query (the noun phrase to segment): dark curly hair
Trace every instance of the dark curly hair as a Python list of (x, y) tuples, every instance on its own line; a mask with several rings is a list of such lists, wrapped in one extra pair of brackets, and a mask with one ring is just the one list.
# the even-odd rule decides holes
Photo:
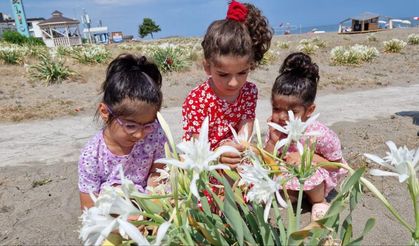
[(259, 64), (265, 53), (269, 50), (271, 41), (273, 35), (273, 31), (268, 22), (267, 18), (263, 16), (260, 10), (253, 5), (248, 3), (244, 3), (248, 10), (248, 13), (246, 19), (243, 23), (235, 20), (229, 19), (217, 20), (211, 23), (207, 30), (207, 31), (201, 44), (204, 51), (205, 60), (212, 61), (218, 56), (230, 55), (237, 56), (249, 56), (251, 62), (255, 65)]
[(106, 71), (106, 78), (101, 87), (103, 95), (102, 102), (106, 104), (112, 111), (107, 123), (112, 122), (116, 117), (123, 116), (127, 116), (133, 114), (135, 110), (122, 107), (121, 104), (124, 99), (129, 99), (133, 101), (141, 101), (155, 106), (156, 110), (160, 110), (163, 98), (161, 90), (162, 82), (162, 76), (157, 66), (153, 63), (149, 62), (145, 56), (140, 57), (129, 54), (121, 54), (110, 63)]
[(279, 70), (279, 75), (276, 79), (272, 89), (272, 98), (277, 95), (295, 96), (302, 100), (303, 104), (307, 106), (314, 102), (316, 95), (318, 82), (320, 78), (319, 73), (319, 69), (316, 63), (313, 63), (309, 56), (301, 52), (295, 52), (297, 53), (292, 53), (286, 57)]

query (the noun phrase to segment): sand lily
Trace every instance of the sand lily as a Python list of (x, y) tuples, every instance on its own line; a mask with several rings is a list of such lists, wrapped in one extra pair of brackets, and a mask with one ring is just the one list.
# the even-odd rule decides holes
[(364, 154), (367, 158), (393, 171), (392, 172), (375, 169), (371, 169), (370, 172), (371, 175), (380, 176), (397, 176), (400, 183), (404, 182), (414, 173), (411, 173), (409, 165), (417, 172), (419, 169), (419, 148), (416, 152), (413, 150), (409, 150), (406, 146), (398, 148), (393, 141), (387, 141), (386, 143), (390, 150), (387, 154), (383, 159), (375, 155), (369, 154)]
[(190, 185), (190, 189), (192, 193), (195, 197), (199, 198), (196, 182), (198, 179), (201, 172), (206, 171), (210, 171), (218, 169), (230, 169), (227, 165), (219, 164), (213, 165), (212, 163), (220, 157), (223, 153), (230, 152), (239, 153), (236, 149), (230, 146), (222, 146), (218, 148), (214, 151), (211, 151), (210, 146), (208, 139), (208, 117), (203, 122), (198, 139), (193, 139), (189, 141), (182, 142), (176, 146), (182, 152), (184, 152), (180, 156), (182, 160), (167, 158), (156, 160), (156, 162), (175, 166), (183, 169), (192, 170), (193, 174), (192, 179)]
[(275, 151), (283, 147), (283, 146), (291, 144), (292, 142), (296, 142), (299, 153), (302, 154), (304, 150), (303, 146), (299, 141), (304, 137), (317, 136), (318, 134), (317, 132), (313, 132), (307, 133), (305, 132), (308, 126), (318, 118), (319, 114), (317, 114), (309, 118), (306, 122), (302, 122), (300, 118), (294, 117), (294, 113), (290, 110), (288, 113), (289, 119), (284, 127), (283, 127), (276, 123), (270, 122), (267, 124), (275, 129), (287, 135), (287, 137), (277, 142), (275, 146)]
[(244, 126), (244, 130), (238, 133), (236, 131), (230, 124), (229, 127), (233, 135), (234, 142), (238, 144), (243, 144), (247, 146), (248, 146), (251, 141), (253, 134), (249, 134), (248, 124), (246, 123)]
[(83, 224), (80, 233), (80, 237), (86, 245), (98, 245), (102, 244), (104, 240), (108, 237), (111, 232), (118, 229), (120, 235), (129, 238), (139, 245), (160, 245), (167, 231), (170, 226), (170, 222), (165, 222), (159, 227), (156, 239), (154, 243), (150, 244), (144, 236), (140, 232), (137, 227), (130, 223), (120, 216), (114, 218), (103, 209), (99, 207), (92, 207), (92, 208), (84, 210), (83, 214), (81, 217)]
[(280, 176), (275, 176), (272, 180), (269, 176), (269, 171), (263, 168), (257, 158), (252, 158), (253, 165), (245, 165), (241, 166), (242, 170), (240, 173), (241, 178), (240, 183), (241, 184), (253, 185), (252, 186), (247, 194), (248, 201), (255, 201), (258, 203), (263, 202), (266, 204), (264, 212), (264, 219), (266, 223), (268, 218), (268, 217), (274, 195), (279, 203), (283, 208), (288, 206), (279, 193), (279, 191), (281, 188), (281, 180)]

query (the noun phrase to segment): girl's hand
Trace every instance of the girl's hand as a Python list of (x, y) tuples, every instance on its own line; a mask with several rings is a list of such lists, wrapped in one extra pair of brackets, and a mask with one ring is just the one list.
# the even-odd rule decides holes
[(301, 157), (299, 153), (297, 152), (289, 152), (285, 155), (284, 160), (287, 164), (296, 165), (294, 166), (299, 166), (301, 162)]
[[(268, 130), (268, 134), (269, 138), (267, 142), (266, 143), (265, 150), (273, 154), (275, 146), (278, 141), (286, 137), (287, 136), (283, 133), (274, 129), (273, 127), (269, 126)], [(267, 122), (271, 122), (272, 117), (269, 117), (267, 121)]]
[[(227, 152), (227, 153), (222, 154), (219, 159), (219, 162), (223, 164), (229, 165), (231, 169), (236, 169), (239, 165), (242, 159), (241, 155), (236, 153), (231, 152)], [(245, 149), (245, 147), (240, 144), (237, 144), (235, 143), (231, 140), (225, 140), (219, 145), (222, 146), (231, 146), (235, 148), (240, 152), (243, 152)]]

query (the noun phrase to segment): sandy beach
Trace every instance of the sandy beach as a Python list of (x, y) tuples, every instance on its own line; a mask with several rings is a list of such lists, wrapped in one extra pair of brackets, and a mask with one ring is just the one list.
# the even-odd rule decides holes
[[(77, 161), (80, 149), (100, 127), (100, 123), (94, 121), (93, 116), (98, 102), (100, 85), (104, 78), (106, 65), (81, 65), (70, 61), (69, 65), (80, 74), (78, 78), (48, 87), (30, 80), (24, 66), (0, 64), (0, 245), (81, 245), (78, 235), (80, 210), (77, 183)], [(265, 122), (271, 110), (269, 100), (271, 87), (281, 62), (289, 53), (293, 52), (301, 39), (317, 37), (326, 42), (326, 47), (318, 50), (312, 57), (319, 66), (321, 77), (316, 101), (320, 119), (333, 129), (340, 137), (345, 158), (352, 167), (373, 167), (363, 158), (363, 153), (371, 153), (383, 156), (387, 150), (385, 141), (392, 140), (398, 145), (405, 145), (410, 149), (419, 148), (419, 126), (412, 122), (419, 119), (419, 45), (407, 45), (400, 54), (383, 53), (383, 41), (395, 38), (406, 40), (410, 33), (419, 33), (419, 28), (376, 32), (377, 42), (368, 41), (368, 34), (340, 35), (333, 33), (277, 36), (272, 43), (290, 41), (290, 49), (280, 49), (275, 61), (252, 71), (249, 80), (255, 82), (259, 90), (257, 117), (261, 122)], [(376, 217), (376, 225), (363, 241), (362, 245), (407, 245), (409, 236), (387, 210), (369, 191), (366, 191), (354, 214), (354, 226), (355, 234), (361, 230), (369, 217)], [(180, 107), (187, 93), (207, 77), (198, 61), (188, 71), (164, 74), (164, 102), (162, 113), (171, 126), (176, 139), (180, 139)], [(412, 206), (405, 183), (400, 184), (396, 178), (379, 178), (366, 175), (389, 200), (408, 222), (414, 223)], [(359, 44), (377, 47), (381, 55), (371, 62), (355, 66), (334, 66), (330, 64), (330, 50), (337, 46), (345, 46)], [(113, 57), (122, 52), (130, 52), (111, 45)], [(266, 124), (262, 124), (262, 129), (266, 129)]]

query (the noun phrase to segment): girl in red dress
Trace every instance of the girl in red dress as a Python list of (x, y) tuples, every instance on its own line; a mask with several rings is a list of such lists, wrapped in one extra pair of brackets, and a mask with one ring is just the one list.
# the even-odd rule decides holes
[[(239, 134), (248, 129), (250, 135), (253, 128), (258, 91), (255, 84), (247, 81), (248, 73), (258, 65), (269, 48), (273, 33), (266, 18), (262, 15), (260, 10), (251, 4), (232, 1), (229, 6), (226, 19), (214, 21), (208, 28), (202, 43), (204, 54), (203, 67), (208, 76), (207, 80), (192, 90), (186, 98), (182, 106), (183, 126), (184, 132), (183, 139), (188, 140), (198, 136), (204, 118), (209, 116), (209, 139), (212, 150), (221, 145), (230, 145), (236, 147), (239, 151), (243, 151), (244, 147), (232, 141), (232, 133), (229, 126), (233, 127)], [(233, 153), (227, 153), (221, 156), (220, 163), (231, 164), (234, 168), (240, 161), (242, 157)]]

